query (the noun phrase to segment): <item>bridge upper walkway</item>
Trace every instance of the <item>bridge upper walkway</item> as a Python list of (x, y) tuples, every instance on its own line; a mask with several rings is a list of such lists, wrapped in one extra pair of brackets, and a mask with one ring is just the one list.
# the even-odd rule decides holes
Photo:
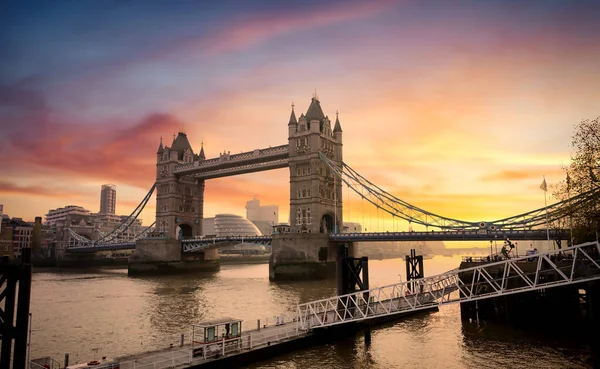
[[(492, 263), (488, 263), (464, 269), (455, 269), (439, 275), (329, 298), (305, 303), (297, 305), (297, 319), (300, 329), (312, 329), (342, 324), (354, 321), (362, 321), (437, 307), (443, 305), (483, 299), (596, 280), (600, 280), (600, 242), (591, 242), (558, 250)], [(531, 270), (525, 265), (535, 265), (535, 270)]]
[(210, 179), (273, 169), (285, 168), (289, 166), (289, 144), (283, 145), (234, 154), (221, 154), (220, 157), (178, 165), (173, 172), (178, 175), (193, 175), (199, 179)]

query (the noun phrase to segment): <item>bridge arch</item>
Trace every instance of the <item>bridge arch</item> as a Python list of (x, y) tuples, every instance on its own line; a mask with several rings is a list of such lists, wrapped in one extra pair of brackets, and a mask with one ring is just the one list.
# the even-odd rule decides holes
[(334, 230), (335, 218), (333, 214), (328, 212), (323, 215), (320, 221), (320, 232), (323, 233), (332, 233), (336, 232)]
[(193, 227), (188, 224), (182, 223), (184, 224), (179, 224), (177, 228), (177, 239), (187, 239), (192, 238), (194, 237), (193, 232)]

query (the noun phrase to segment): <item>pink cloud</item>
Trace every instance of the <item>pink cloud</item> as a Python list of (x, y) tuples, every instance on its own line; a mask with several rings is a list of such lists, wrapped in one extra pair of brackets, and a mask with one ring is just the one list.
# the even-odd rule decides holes
[(214, 54), (241, 49), (257, 44), (274, 37), (300, 30), (313, 28), (361, 18), (366, 18), (384, 11), (393, 5), (393, 1), (384, 0), (382, 1), (357, 2), (353, 4), (346, 3), (342, 6), (333, 6), (321, 5), (303, 12), (297, 12), (285, 14), (278, 13), (253, 16), (246, 16), (226, 22), (224, 27), (217, 29), (201, 43), (204, 47), (204, 51), (210, 54)]
[(4, 87), (0, 91), (0, 106), (4, 106), (4, 111), (11, 110), (2, 119), (10, 123), (0, 128), (7, 141), (3, 148), (3, 160), (0, 164), (0, 170), (36, 173), (38, 170), (64, 176), (69, 180), (94, 179), (105, 181), (122, 182), (146, 188), (154, 182), (155, 153), (158, 146), (157, 133), (175, 131), (182, 125), (176, 117), (165, 113), (153, 113), (141, 118), (132, 124), (109, 119), (101, 124), (91, 124), (79, 121), (75, 122), (60, 117), (60, 112), (46, 106), (42, 95), (18, 87), (8, 88)]

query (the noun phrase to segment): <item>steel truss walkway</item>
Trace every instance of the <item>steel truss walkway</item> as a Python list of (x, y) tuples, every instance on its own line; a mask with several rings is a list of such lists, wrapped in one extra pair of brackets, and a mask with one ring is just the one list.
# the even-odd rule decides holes
[(462, 270), (455, 269), (442, 274), (413, 281), (400, 283), (377, 288), (310, 302), (297, 305), (297, 321), (300, 329), (306, 330), (389, 316), (438, 307), (442, 305), (471, 301), (591, 281), (600, 279), (600, 242), (590, 242), (559, 250), (491, 263), (487, 263)]

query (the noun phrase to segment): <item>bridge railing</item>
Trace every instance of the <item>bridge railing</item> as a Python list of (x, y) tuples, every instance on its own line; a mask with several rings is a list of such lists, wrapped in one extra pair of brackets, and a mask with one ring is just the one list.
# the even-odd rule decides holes
[[(600, 242), (591, 242), (575, 246), (476, 266), (460, 270), (456, 269), (439, 275), (334, 297), (296, 305), (300, 328), (307, 329), (345, 323), (354, 320), (364, 320), (378, 317), (431, 308), (445, 304), (469, 301), (548, 288), (600, 279)], [(532, 259), (536, 269), (523, 267), (523, 262)], [(572, 255), (561, 260), (559, 255)]]
[(157, 353), (153, 355), (147, 356), (142, 359), (122, 361), (119, 364), (120, 369), (154, 369), (173, 368), (185, 365), (189, 365), (192, 361), (191, 352), (189, 348), (183, 349), (174, 349)]

